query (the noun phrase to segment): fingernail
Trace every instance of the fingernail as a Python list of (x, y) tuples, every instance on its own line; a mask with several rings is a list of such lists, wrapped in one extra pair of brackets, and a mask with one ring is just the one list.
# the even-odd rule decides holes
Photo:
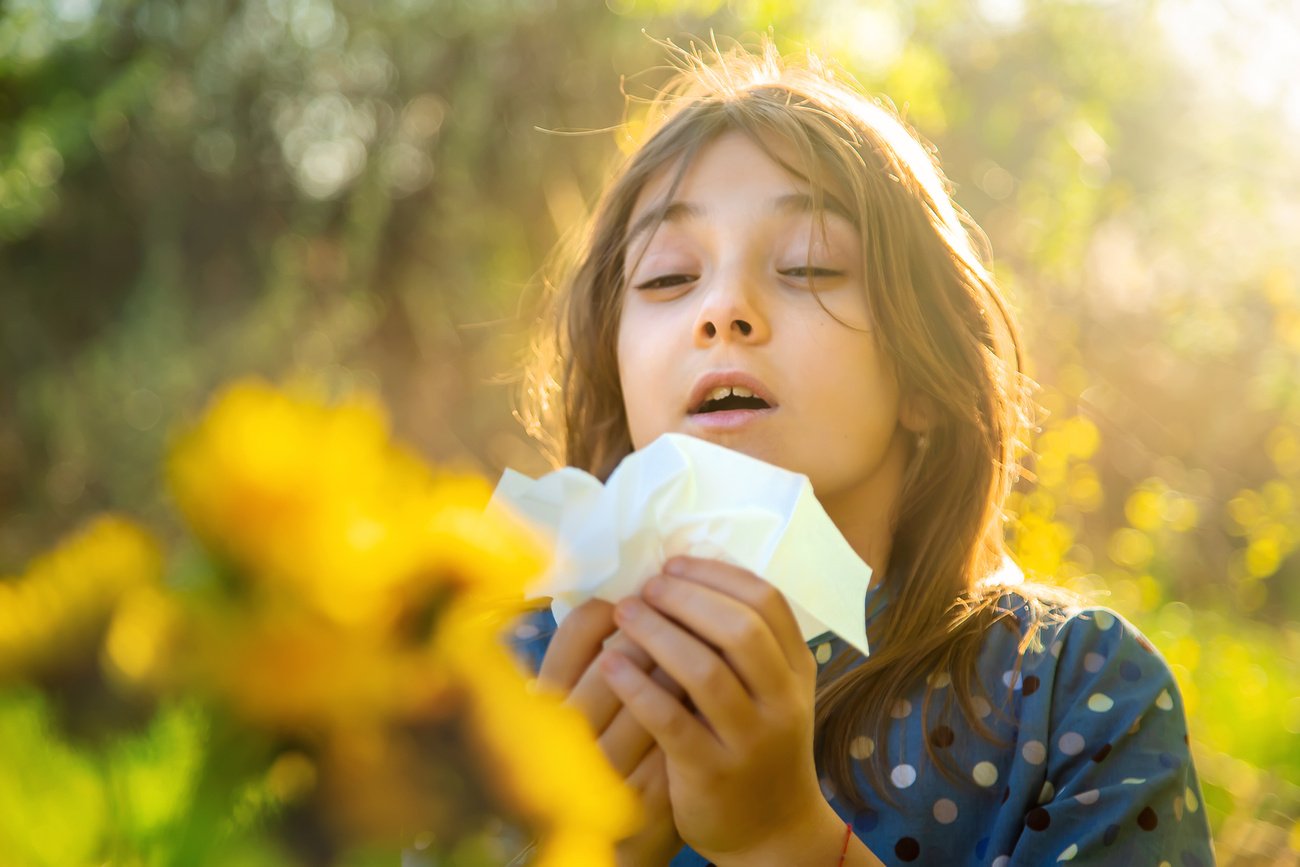
[(616, 607), (616, 616), (620, 619), (626, 621), (635, 619), (643, 610), (643, 605), (639, 600), (629, 597), (619, 602)]
[(680, 576), (684, 575), (686, 570), (686, 564), (681, 558), (671, 558), (665, 565), (665, 572), (671, 575)]

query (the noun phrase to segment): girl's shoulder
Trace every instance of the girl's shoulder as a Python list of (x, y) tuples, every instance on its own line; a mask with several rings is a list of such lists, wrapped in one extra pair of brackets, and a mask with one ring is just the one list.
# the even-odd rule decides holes
[(1006, 591), (998, 600), (1001, 628), (991, 626), (980, 656), (979, 675), (997, 705), (999, 697), (1009, 704), (1022, 734), (1032, 728), (1062, 768), (1099, 763), (1122, 745), (1144, 744), (1168, 771), (1191, 764), (1186, 714), (1175, 671), (1139, 628), (1111, 608), (1062, 600), (1059, 591), (1025, 586)]
[[(1089, 602), (1074, 594), (1052, 586), (1026, 582), (1012, 587), (1000, 588), (993, 612), (988, 643), (999, 648), (1010, 646), (1026, 656), (1049, 657), (1060, 667), (1071, 668), (1080, 665), (1096, 670), (1098, 662), (1120, 656), (1142, 654), (1151, 657), (1151, 661), (1167, 667), (1167, 663), (1157, 649), (1136, 625), (1112, 608)], [(993, 623), (1003, 628), (994, 630)]]
[(1131, 621), (1110, 607), (1086, 602), (1050, 586), (1025, 584), (1002, 591), (980, 655), (981, 680), (1016, 692), (1017, 699), (1042, 691), (1055, 728), (1069, 715), (1077, 715), (1080, 725), (1112, 720), (1118, 714), (1132, 721), (1152, 710), (1173, 715), (1185, 726), (1181, 695), (1173, 669), (1152, 642)]
[(999, 731), (1013, 744), (995, 764), (1016, 804), (1009, 828), (990, 846), (1018, 863), (1054, 863), (1065, 860), (1089, 864), (1151, 863), (1177, 855), (1183, 865), (1214, 864), (1181, 692), (1171, 666), (1139, 628), (1112, 608), (1064, 598), (1057, 590), (1029, 585), (1005, 589), (997, 598), (996, 618), (981, 646), (978, 673), (992, 704), (1009, 710)]

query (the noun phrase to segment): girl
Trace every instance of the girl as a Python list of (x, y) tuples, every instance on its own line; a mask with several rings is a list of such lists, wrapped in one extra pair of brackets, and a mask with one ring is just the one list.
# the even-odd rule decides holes
[(816, 62), (788, 66), (768, 44), (759, 54), (686, 55), (679, 81), (653, 106), (651, 131), (604, 192), (570, 277), (562, 283), (530, 382), (535, 433), (553, 416), (566, 462), (605, 479), (622, 458), (670, 430), (702, 437), (808, 476), (828, 515), (875, 573), (863, 609), (873, 653), (866, 659), (833, 636), (805, 645), (785, 600), (759, 577), (721, 561), (673, 558), (637, 598), (582, 605), (557, 629), (549, 612), (536, 612), (516, 630), (517, 646), (547, 688), (558, 691), (589, 720), (607, 757), (644, 799), (648, 824), (618, 849), (626, 865), (1131, 864), (1210, 865), (1213, 857), (1179, 694), (1166, 662), (1132, 626), (1110, 610), (1080, 606), (1059, 590), (1024, 583), (1004, 558), (1002, 503), (1015, 478), (1016, 453), (1029, 402), (1014, 319), (973, 239), (983, 237), (952, 201), (948, 185), (928, 150), (896, 116)]

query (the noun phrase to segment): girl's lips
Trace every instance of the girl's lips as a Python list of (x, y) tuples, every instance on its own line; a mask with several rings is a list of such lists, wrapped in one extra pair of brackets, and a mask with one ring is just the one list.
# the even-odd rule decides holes
[(727, 430), (740, 428), (746, 425), (755, 423), (775, 412), (777, 408), (769, 407), (760, 409), (740, 409), (691, 414), (687, 417), (691, 423), (705, 429), (718, 430)]

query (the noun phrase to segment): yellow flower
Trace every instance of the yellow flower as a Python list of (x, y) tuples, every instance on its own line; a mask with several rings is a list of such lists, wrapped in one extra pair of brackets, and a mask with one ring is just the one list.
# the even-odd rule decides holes
[(170, 457), (169, 479), (180, 508), (199, 537), (250, 575), (263, 591), (288, 595), (345, 626), (388, 627), (442, 589), (465, 592), (506, 605), (521, 597), (521, 587), (542, 568), (541, 547), (526, 529), (483, 513), (491, 490), (476, 476), (438, 478), (415, 456), (391, 444), (385, 416), (374, 402), (357, 398), (332, 406), (252, 380), (233, 384), (217, 397), (201, 422), (179, 440)]
[(193, 649), (189, 659), (191, 681), (214, 693), (243, 720), (269, 730), (327, 733), (340, 727), (375, 724), (411, 712), (411, 708), (436, 706), (447, 689), (446, 677), (436, 669), (422, 649), (396, 647), (365, 632), (352, 631), (310, 613), (267, 610), (236, 613), (226, 612), (196, 617)]
[(30, 675), (34, 670), (79, 656), (97, 645), (116, 606), (124, 596), (161, 582), (163, 556), (155, 540), (139, 526), (112, 515), (99, 517), (51, 551), (32, 561), (23, 577), (0, 581), (0, 678)]
[(146, 685), (157, 690), (172, 685), (174, 654), (186, 627), (182, 619), (183, 612), (173, 596), (159, 585), (146, 585), (132, 589), (123, 595), (113, 614), (104, 640), (103, 655), (111, 674), (120, 680), (137, 685)]
[(180, 439), (169, 457), (169, 480), (180, 509), (200, 538), (256, 578), (271, 582), (263, 588), (297, 594), (339, 621), (359, 621), (373, 616), (387, 586), (409, 571), (414, 558), (394, 518), (424, 486), (423, 472), (416, 461), (401, 462), (389, 448), (387, 422), (378, 408), (359, 399), (333, 408), (276, 390), (258, 381), (235, 383), (219, 395), (200, 424)]
[(242, 382), (222, 392), (196, 427), (181, 437), (170, 457), (169, 478), (181, 510), (203, 542), (232, 562), (247, 591), (217, 601), (198, 620), (193, 634), (199, 676), (241, 717), (263, 727), (310, 732), (319, 739), (327, 790), (366, 794), (367, 809), (340, 809), (348, 824), (375, 834), (425, 802), (415, 790), (404, 793), (405, 810), (380, 794), (402, 791), (393, 774), (432, 780), (417, 765), (439, 759), (393, 741), (391, 734), (432, 722), (457, 720), (492, 775), (486, 782), (508, 808), (542, 834), (536, 864), (613, 864), (613, 842), (633, 832), (641, 819), (640, 804), (605, 759), (583, 717), (553, 696), (534, 694), (500, 638), (502, 626), (524, 607), (524, 589), (545, 565), (546, 547), (532, 531), (502, 512), (487, 512), (490, 484), (474, 475), (434, 474), (413, 455), (392, 445), (384, 415), (372, 403), (354, 400), (333, 407), (256, 382)]
[(444, 618), (435, 638), (437, 657), (445, 661), (468, 692), (467, 727), (478, 742), (491, 775), (489, 782), (515, 811), (543, 834), (534, 863), (541, 866), (614, 864), (614, 842), (633, 833), (643, 820), (639, 801), (605, 759), (584, 717), (552, 695), (529, 689), (524, 675), (497, 635), (454, 607)]

